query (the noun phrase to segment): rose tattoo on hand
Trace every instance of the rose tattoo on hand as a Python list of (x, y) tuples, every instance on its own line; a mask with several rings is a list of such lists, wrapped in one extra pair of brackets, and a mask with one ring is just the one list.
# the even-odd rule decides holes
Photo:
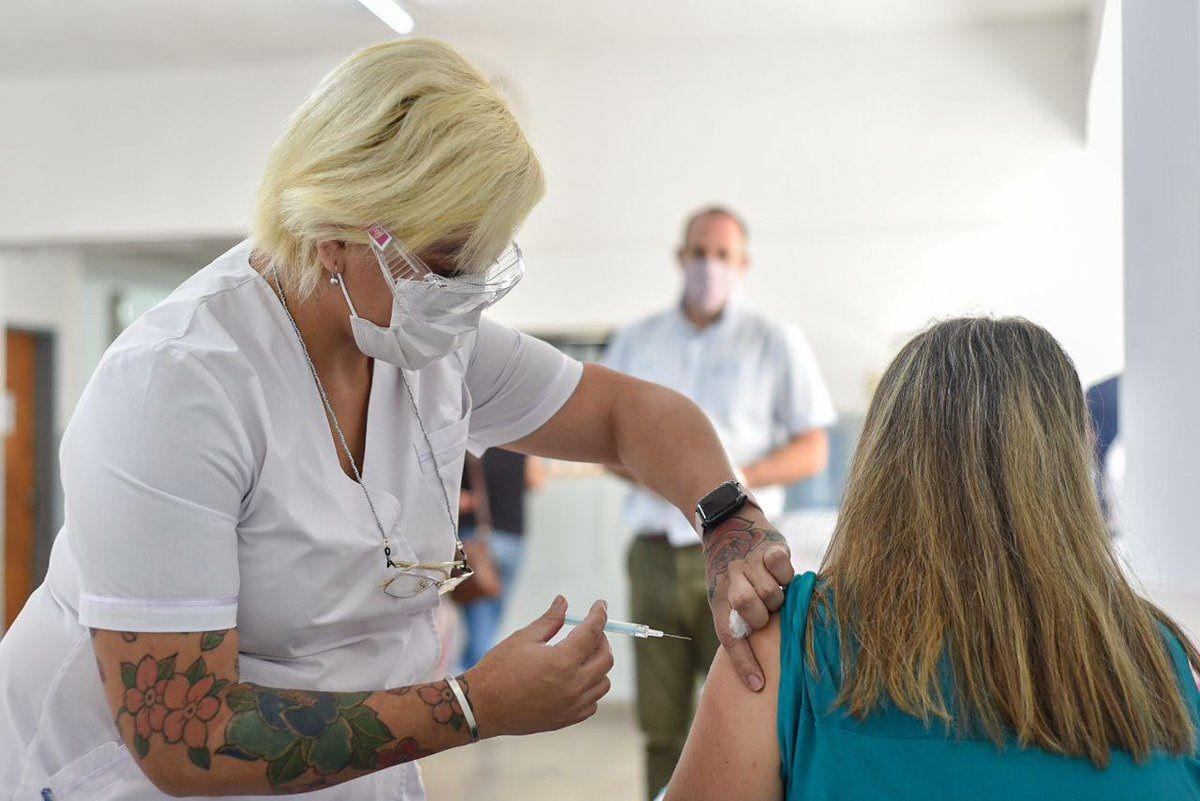
[(707, 564), (708, 594), (710, 601), (715, 597), (718, 579), (726, 573), (735, 561), (744, 561), (755, 548), (768, 541), (782, 544), (786, 548), (786, 541), (780, 533), (768, 524), (758, 522), (748, 517), (735, 515), (705, 536), (703, 546)]

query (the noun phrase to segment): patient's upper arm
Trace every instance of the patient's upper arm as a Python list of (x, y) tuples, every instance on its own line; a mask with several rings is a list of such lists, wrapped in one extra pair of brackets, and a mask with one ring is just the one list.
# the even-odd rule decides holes
[(736, 798), (746, 801), (779, 801), (783, 796), (776, 725), (779, 679), (780, 628), (778, 615), (773, 615), (767, 626), (751, 635), (750, 643), (764, 672), (765, 687), (756, 694), (745, 687), (723, 650), (719, 650), (710, 670), (688, 740), (667, 792), (666, 801), (715, 801)]

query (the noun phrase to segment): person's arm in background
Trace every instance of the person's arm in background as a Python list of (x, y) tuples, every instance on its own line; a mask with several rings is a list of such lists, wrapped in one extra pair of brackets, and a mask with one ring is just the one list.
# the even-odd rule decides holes
[(751, 489), (756, 488), (792, 484), (809, 478), (822, 472), (828, 464), (829, 444), (827, 432), (822, 428), (815, 428), (796, 435), (785, 444), (762, 458), (741, 468), (745, 485)]
[(815, 476), (826, 468), (829, 458), (829, 439), (825, 427), (834, 424), (836, 417), (833, 403), (813, 352), (802, 332), (795, 327), (786, 327), (776, 344), (774, 357), (778, 370), (773, 399), (773, 425), (792, 434), (787, 442), (764, 457), (741, 468), (748, 487), (753, 488), (792, 484)]
[[(530, 455), (623, 466), (644, 486), (672, 503), (690, 520), (699, 499), (736, 476), (712, 425), (697, 405), (675, 391), (588, 363), (572, 396), (546, 423), (529, 435), (504, 446)], [(794, 574), (786, 541), (755, 505), (747, 504), (738, 513), (704, 535), (710, 603), (717, 635), (749, 688), (757, 690), (763, 686), (760, 670), (746, 641), (732, 635), (729, 610), (735, 609), (751, 629), (761, 628), (784, 601), (783, 589)]]
[(724, 801), (735, 798), (741, 801), (781, 801), (784, 792), (780, 772), (780, 757), (776, 720), (780, 678), (780, 628), (778, 616), (773, 616), (768, 626), (752, 634), (748, 642), (763, 669), (766, 683), (763, 692), (751, 693), (744, 687), (726, 654), (718, 652), (709, 672), (687, 742), (667, 789), (665, 801)]
[(534, 491), (539, 489), (544, 485), (548, 478), (548, 471), (544, 461), (536, 457), (527, 457), (525, 464), (525, 488), (529, 491)]
[[(462, 709), (447, 680), (375, 691), (340, 692), (271, 688), (241, 681), (238, 665), (238, 631), (177, 633), (135, 633), (93, 629), (93, 645), (105, 695), (118, 730), (146, 776), (164, 793), (175, 796), (290, 794), (326, 787), (472, 741)], [(586, 621), (555, 646), (546, 644), (562, 627), (567, 603), (559, 596), (543, 616), (499, 644), (475, 667), (457, 678), (483, 738), (560, 729), (588, 718), (610, 686), (606, 674), (613, 662), (603, 629), (607, 613), (602, 602), (594, 604)]]

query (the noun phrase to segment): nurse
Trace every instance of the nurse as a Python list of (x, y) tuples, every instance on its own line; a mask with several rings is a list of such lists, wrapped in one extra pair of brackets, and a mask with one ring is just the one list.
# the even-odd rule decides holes
[(540, 165), (508, 108), (486, 79), (443, 43), (412, 38), (367, 48), (334, 69), (297, 111), (269, 156), (250, 239), (218, 258), (127, 330), (105, 354), (64, 435), (61, 458), (66, 511), (47, 577), (0, 644), (0, 798), (105, 801), (308, 793), (315, 799), (423, 799), (417, 758), (484, 738), (559, 729), (589, 717), (609, 687), (604, 604), (555, 646), (566, 605), (562, 597), (461, 676), (429, 675), (439, 656), (433, 613), (441, 594), (470, 576), (457, 536), (456, 503), (465, 451), (501, 447), (528, 454), (619, 465), (684, 511), (697, 508), (705, 529), (714, 617), (745, 682), (761, 688), (761, 674), (746, 645), (726, 632), (731, 604), (755, 627), (780, 605), (791, 570), (779, 536), (741, 490), (708, 421), (693, 404), (669, 390), (571, 359), (536, 340), (479, 316), (519, 282), (525, 265), (512, 236), (544, 191)]

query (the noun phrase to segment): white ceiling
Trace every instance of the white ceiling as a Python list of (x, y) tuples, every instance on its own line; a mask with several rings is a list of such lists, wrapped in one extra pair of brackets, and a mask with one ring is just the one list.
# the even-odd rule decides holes
[[(0, 76), (33, 75), (75, 70), (218, 65), (224, 63), (249, 63), (344, 52), (394, 34), (354, 0), (25, 0), (1, 0), (0, 5)], [(1098, 0), (608, 0), (409, 0), (403, 3), (417, 21), (416, 33), (446, 36), (482, 36), (519, 42), (530, 37), (545, 40), (706, 40), (716, 42), (734, 37), (781, 38), (953, 27), (1083, 13)]]
[(24, 75), (75, 70), (217, 65), (233, 62), (260, 62), (347, 51), (390, 36), (391, 31), (355, 0), (0, 0), (0, 75)]
[(568, 38), (693, 38), (718, 39), (743, 36), (771, 38), (953, 27), (1084, 13), (1096, 0), (639, 0), (600, 2), (581, 0), (408, 0), (407, 5), (420, 24), (422, 17), (434, 25), (446, 21), (461, 29), (526, 32)]

